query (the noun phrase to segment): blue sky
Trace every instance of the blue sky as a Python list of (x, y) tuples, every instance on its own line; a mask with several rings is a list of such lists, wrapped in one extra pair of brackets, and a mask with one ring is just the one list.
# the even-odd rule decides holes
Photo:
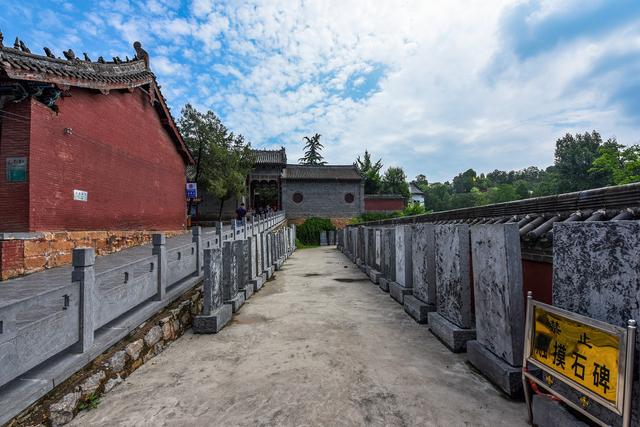
[(629, 145), (640, 142), (640, 2), (636, 0), (478, 1), (373, 0), (369, 1), (258, 1), (166, 0), (26, 1), (0, 0), (0, 27), (8, 45), (18, 36), (36, 53), (45, 45), (58, 54), (71, 47), (79, 56), (86, 51), (91, 58), (134, 55), (132, 43), (138, 39), (151, 56), (151, 66), (176, 117), (186, 102), (215, 111), (232, 131), (243, 134), (257, 148), (286, 147), (290, 162), (301, 156), (303, 135), (322, 134), (326, 159), (332, 163), (350, 163), (366, 149), (387, 166), (403, 166), (409, 178), (423, 172), (431, 182), (447, 180), (472, 166), (477, 172), (551, 165), (555, 140), (568, 132), (599, 131), (605, 137), (616, 136), (619, 142)]

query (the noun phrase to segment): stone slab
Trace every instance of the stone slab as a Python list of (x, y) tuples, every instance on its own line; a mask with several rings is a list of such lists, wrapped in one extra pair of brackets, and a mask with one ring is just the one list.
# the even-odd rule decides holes
[(405, 295), (403, 305), (404, 309), (417, 323), (424, 324), (428, 323), (428, 313), (436, 311), (436, 307), (425, 303), (420, 300), (413, 295)]
[(533, 425), (540, 427), (589, 427), (586, 423), (579, 421), (572, 413), (568, 411), (564, 405), (556, 401), (553, 401), (547, 397), (534, 394), (532, 399)]
[(389, 285), (390, 281), (384, 277), (380, 276), (378, 280), (378, 284), (381, 290), (382, 290), (385, 292), (389, 292)]
[(467, 358), (471, 364), (475, 367), (494, 384), (500, 388), (507, 395), (512, 398), (518, 398), (523, 395), (522, 374), (522, 368), (520, 367), (511, 365), (495, 355), (477, 340), (472, 340), (467, 342)]
[(413, 289), (414, 287), (413, 295), (418, 299), (427, 304), (435, 307), (437, 303), (436, 284), (435, 225), (431, 224), (416, 224), (413, 231), (412, 240)]
[(400, 304), (404, 304), (404, 298), (408, 295), (412, 295), (412, 288), (404, 286), (396, 282), (389, 282), (389, 290), (390, 296)]
[(238, 292), (235, 297), (235, 298), (229, 300), (225, 300), (224, 303), (232, 306), (232, 312), (235, 313), (239, 310), (244, 303), (245, 301), (245, 296), (244, 292)]
[(272, 278), (275, 270), (274, 269), (272, 265), (265, 270), (265, 272), (267, 276), (267, 280)]
[(370, 268), (368, 272), (368, 275), (371, 281), (375, 284), (379, 284), (379, 281), (382, 276), (382, 273), (378, 271), (371, 268)]
[(522, 261), (519, 230), (517, 224), (485, 224), (470, 227), (474, 289), (475, 311), (475, 324), (478, 342), (509, 365), (522, 366), (524, 338), (525, 309), (523, 295), (523, 284)]
[(193, 332), (197, 334), (214, 334), (219, 332), (230, 320), (232, 316), (232, 305), (228, 304), (224, 304), (209, 315), (199, 315), (194, 317), (193, 322)]
[(243, 287), (245, 288), (240, 289), (239, 292), (244, 292), (245, 297), (245, 301), (247, 300), (253, 295), (254, 291), (254, 285), (250, 282)]
[[(554, 249), (552, 301), (555, 306), (605, 322), (626, 328), (628, 319), (640, 319), (640, 238), (640, 221), (610, 221), (606, 222), (566, 222), (553, 224)], [(634, 404), (632, 410), (632, 418), (631, 425), (640, 426), (640, 405)], [(640, 387), (639, 376), (635, 375), (632, 400), (636, 402), (640, 401)], [(637, 367), (640, 363), (640, 338), (636, 342), (635, 363)]]
[(471, 296), (470, 267), (469, 226), (465, 224), (452, 224), (448, 225), (439, 225), (435, 227), (436, 245), (436, 263), (437, 309), (439, 314), (462, 329), (472, 329), (475, 321), (471, 308), (472, 300)]
[(395, 272), (394, 281), (405, 287), (412, 287), (413, 283), (412, 250), (412, 233), (413, 227), (409, 225), (400, 225), (395, 227), (395, 251)]
[(443, 342), (448, 348), (454, 352), (462, 352), (466, 351), (466, 346), (467, 342), (476, 338), (476, 333), (475, 329), (461, 328), (447, 319), (437, 312), (430, 312), (428, 315), (428, 321), (431, 332)]
[(254, 287), (254, 292), (258, 292), (262, 287), (266, 281), (266, 273), (262, 273), (262, 274), (258, 276), (249, 282)]

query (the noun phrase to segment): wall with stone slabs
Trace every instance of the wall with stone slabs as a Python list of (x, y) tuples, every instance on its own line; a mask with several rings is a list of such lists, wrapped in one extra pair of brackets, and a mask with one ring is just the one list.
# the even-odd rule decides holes
[[(621, 327), (626, 327), (629, 319), (640, 320), (640, 221), (612, 221), (610, 222), (566, 222), (554, 224), (553, 232), (554, 240), (553, 305), (583, 315)], [(636, 337), (636, 354), (633, 393), (633, 414), (631, 426), (640, 426), (640, 388), (638, 370), (640, 366), (640, 338)]]
[(395, 266), (395, 256), (396, 258), (395, 249), (395, 228), (391, 227), (383, 229), (383, 239), (382, 262), (382, 272), (384, 277), (389, 281), (395, 281), (396, 277)]

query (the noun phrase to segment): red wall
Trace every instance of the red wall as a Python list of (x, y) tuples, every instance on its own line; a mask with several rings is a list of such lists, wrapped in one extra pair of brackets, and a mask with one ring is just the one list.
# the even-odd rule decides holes
[(405, 206), (404, 198), (392, 199), (370, 199), (365, 196), (365, 212), (378, 211), (396, 211), (403, 210)]
[[(59, 115), (37, 101), (30, 102), (32, 121), (29, 187), (30, 199), (29, 231), (76, 230), (124, 230), (128, 229), (171, 230), (184, 228), (186, 216), (184, 163), (169, 135), (161, 124), (160, 118), (144, 93), (137, 89), (131, 93), (127, 91), (113, 91), (106, 95), (93, 91), (72, 87), (70, 96), (58, 100)], [(88, 191), (88, 202), (73, 201), (73, 189)], [(72, 128), (71, 135), (65, 135), (64, 128)], [(20, 215), (27, 216), (27, 212), (20, 208)]]
[(553, 264), (545, 262), (540, 262), (522, 259), (523, 277), (523, 287), (525, 302), (525, 308), (526, 306), (526, 296), (528, 291), (532, 291), (534, 299), (548, 304), (552, 304), (552, 286)]
[(6, 179), (6, 157), (29, 157), (30, 104), (26, 102), (16, 104), (9, 102), (2, 107), (4, 112), (0, 115), (0, 223), (0, 231), (23, 231), (27, 229), (29, 224), (29, 181), (22, 183), (8, 183)]

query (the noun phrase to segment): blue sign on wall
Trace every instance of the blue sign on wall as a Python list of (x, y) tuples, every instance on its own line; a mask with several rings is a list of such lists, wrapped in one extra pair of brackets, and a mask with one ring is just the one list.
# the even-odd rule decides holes
[(186, 197), (189, 199), (193, 199), (197, 198), (197, 183), (186, 183)]

